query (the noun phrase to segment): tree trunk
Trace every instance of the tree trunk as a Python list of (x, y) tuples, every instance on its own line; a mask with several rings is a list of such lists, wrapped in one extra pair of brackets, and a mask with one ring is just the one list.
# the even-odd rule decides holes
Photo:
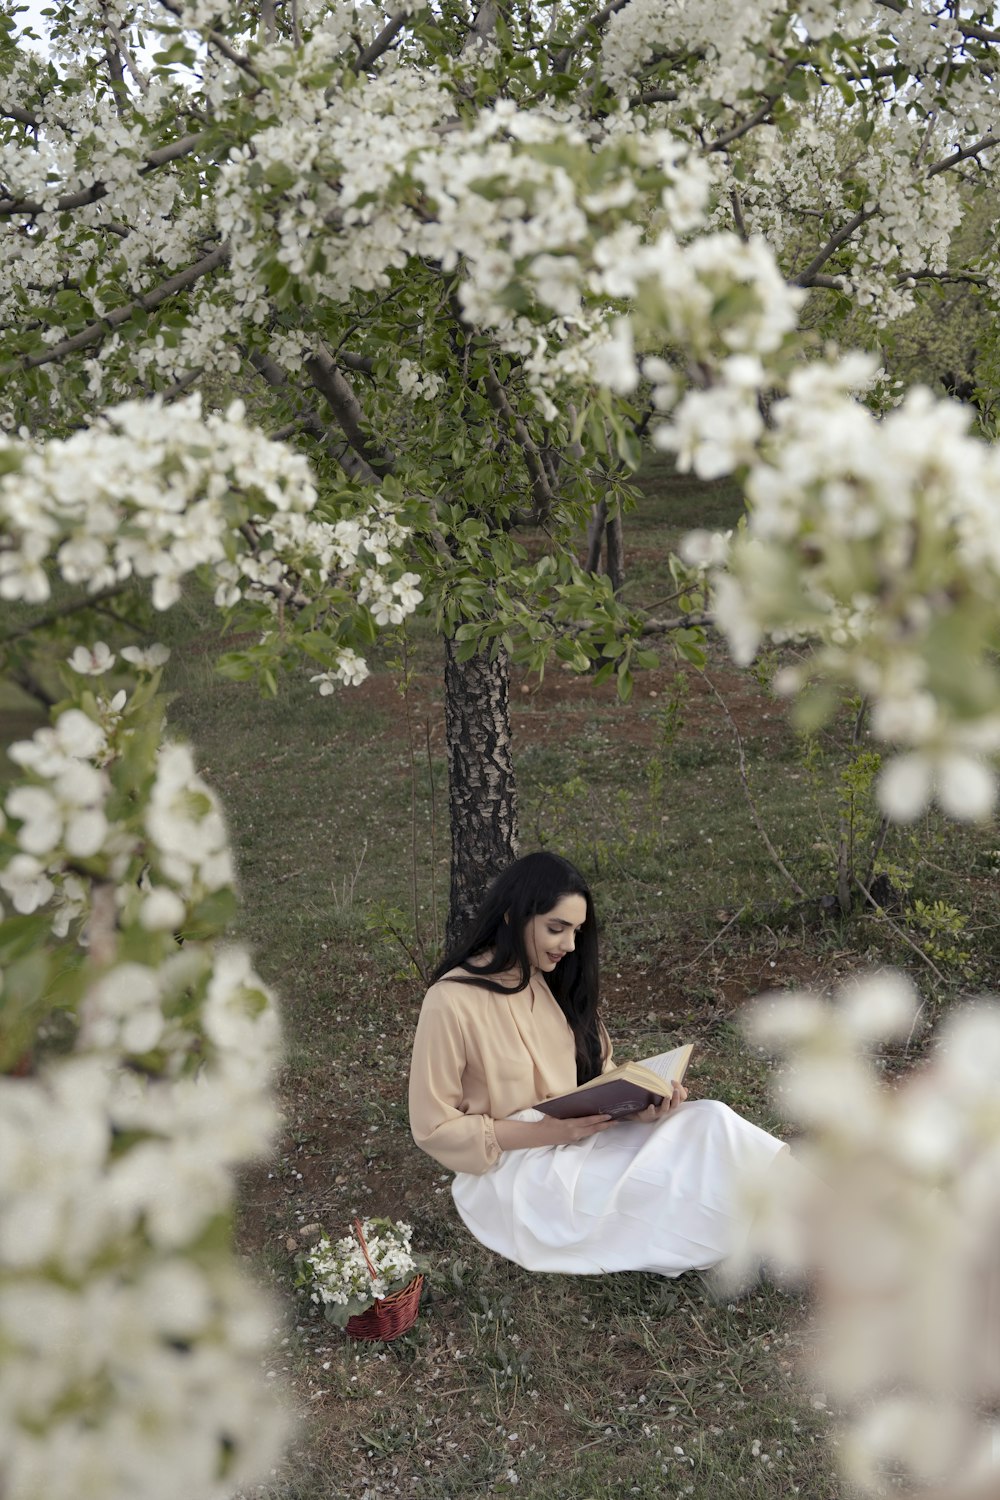
[(613, 516), (609, 516), (606, 523), (606, 571), (611, 580), (614, 593), (619, 596), (624, 588), (625, 578), (625, 565), (623, 531), (620, 509)]
[(591, 517), (588, 529), (588, 546), (584, 569), (590, 573), (598, 573), (600, 566), (604, 532), (607, 516), (607, 502), (603, 498), (592, 506)]
[(603, 498), (592, 506), (587, 538), (587, 552), (583, 570), (595, 574), (601, 570), (602, 546), (606, 545), (604, 570), (610, 577), (615, 594), (620, 595), (625, 583), (625, 563), (623, 531), (620, 509), (610, 516), (607, 500)]
[(492, 662), (486, 650), (463, 662), (456, 661), (456, 642), (445, 639), (445, 716), (449, 774), (449, 818), (451, 833), (451, 892), (445, 945), (452, 946), (476, 910), (489, 881), (518, 855), (518, 821), (509, 709), (509, 667), (506, 653), (502, 648)]

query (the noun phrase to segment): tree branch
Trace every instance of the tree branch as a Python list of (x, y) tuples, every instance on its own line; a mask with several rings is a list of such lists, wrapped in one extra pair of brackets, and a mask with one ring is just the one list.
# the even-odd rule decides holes
[(106, 42), (104, 55), (110, 77), (115, 110), (120, 120), (124, 120), (129, 97), (125, 82), (123, 59), (110, 39)]
[(855, 876), (855, 882), (866, 901), (874, 910), (877, 917), (885, 921), (897, 937), (901, 939), (931, 970), (942, 984), (946, 983), (945, 977), (934, 963), (927, 953), (914, 942), (899, 925), (895, 923), (882, 906), (875, 900), (870, 891), (862, 883), (859, 878)]
[[(764, 101), (752, 115), (748, 117), (740, 124), (721, 134), (711, 141), (708, 148), (710, 152), (720, 151), (765, 121), (772, 111), (775, 103), (781, 96), (781, 90), (766, 96)], [(783, 85), (795, 70), (794, 64), (786, 72), (782, 81)]]
[(393, 15), (382, 30), (365, 49), (361, 51), (352, 65), (353, 72), (358, 73), (367, 70), (386, 51), (405, 24), (409, 16), (409, 11), (400, 11)]
[(552, 65), (554, 73), (562, 73), (566, 71), (574, 51), (585, 41), (593, 30), (600, 31), (612, 15), (623, 8), (630, 0), (610, 0), (610, 2), (581, 25), (568, 42), (555, 56)]
[(0, 649), (17, 640), (32, 634), (85, 609), (91, 608), (126, 591), (132, 585), (130, 580), (106, 587), (87, 596), (69, 601), (54, 608), (24, 625), (10, 630), (0, 637)]
[(544, 518), (550, 511), (555, 499), (541, 455), (524, 422), (514, 411), (510, 404), (505, 390), (496, 373), (492, 361), (488, 359), (485, 381), (486, 394), (495, 411), (508, 423), (522, 451), (531, 480), (534, 505), (532, 520), (536, 522)]
[(644, 636), (666, 634), (682, 629), (714, 626), (715, 622), (714, 614), (707, 612), (687, 614), (665, 619), (652, 619), (645, 622), (640, 630), (640, 635)]
[(393, 471), (395, 460), (389, 452), (374, 442), (364, 429), (364, 414), (352, 387), (336, 365), (329, 349), (323, 344), (305, 363), (305, 368), (317, 390), (323, 395), (353, 450), (375, 476), (373, 483)]
[(199, 261), (171, 277), (149, 292), (136, 297), (133, 301), (115, 309), (39, 354), (21, 356), (0, 368), (0, 378), (20, 370), (29, 370), (53, 362), (92, 344), (103, 342), (105, 337), (130, 320), (137, 311), (151, 312), (176, 293), (183, 290), (227, 261), (229, 254), (229, 243), (223, 243)]
[(464, 54), (470, 47), (487, 42), (495, 33), (498, 14), (500, 6), (500, 0), (482, 0), (462, 50)]
[(988, 276), (973, 272), (944, 270), (936, 271), (929, 268), (900, 272), (896, 280), (899, 285), (905, 284), (909, 280), (933, 280), (945, 283), (962, 283), (985, 287), (991, 283)]
[(793, 284), (802, 287), (815, 285), (816, 274), (841, 245), (862, 225), (877, 215), (878, 207), (871, 210), (860, 210), (850, 221), (835, 232), (806, 268), (793, 279)]
[(204, 372), (204, 366), (197, 366), (179, 378), (169, 387), (159, 392), (153, 391), (148, 392), (152, 396), (158, 396), (161, 401), (168, 402), (176, 399), (194, 385)]
[(44, 687), (35, 674), (23, 665), (7, 663), (4, 668), (4, 675), (18, 686), (26, 694), (48, 709), (53, 707), (58, 699)]
[(27, 111), (17, 106), (5, 104), (0, 106), (0, 118), (10, 119), (34, 129), (41, 128), (41, 122), (34, 116)]
[(667, 89), (652, 89), (642, 93), (635, 99), (630, 101), (630, 109), (652, 104), (675, 102), (679, 96), (675, 90)]
[[(0, 216), (26, 215), (35, 216), (48, 212), (60, 213), (91, 204), (107, 196), (108, 186), (100, 179), (88, 187), (60, 197), (52, 207), (47, 209), (40, 203), (34, 200), (0, 199)], [(191, 133), (152, 152), (146, 159), (138, 174), (143, 176), (163, 165), (191, 153), (208, 138), (209, 132)]]
[(965, 37), (969, 37), (988, 42), (1000, 42), (1000, 31), (988, 29), (976, 23), (958, 18), (951, 19), (952, 25), (957, 27)]
[(1000, 136), (988, 134), (970, 146), (957, 150), (950, 156), (938, 162), (927, 170), (927, 176), (931, 177), (954, 166), (967, 159), (978, 156), (981, 151), (989, 149), (1000, 144)]
[[(201, 34), (224, 56), (242, 71), (246, 72), (250, 77), (259, 82), (259, 76), (249, 58), (238, 53), (232, 47), (224, 35), (212, 28), (206, 30), (199, 28)], [(183, 22), (184, 14), (182, 7), (173, 0), (159, 0), (160, 4), (170, 13)]]
[(374, 361), (369, 358), (355, 354), (342, 348), (338, 348), (334, 356), (337, 363), (357, 372), (367, 374), (374, 373)]
[[(366, 461), (352, 450), (346, 442), (335, 442), (328, 425), (313, 406), (300, 402), (296, 421), (280, 431), (282, 439), (297, 430), (305, 431), (318, 440), (351, 479), (363, 484), (378, 485), (379, 477)], [(281, 389), (289, 383), (287, 372), (270, 356), (260, 351), (254, 351), (249, 354), (250, 361), (260, 376), (274, 389)], [(273, 433), (271, 438), (278, 441), (280, 433)]]
[(102, 18), (102, 25), (114, 42), (120, 56), (139, 89), (144, 94), (148, 92), (149, 84), (148, 80), (138, 67), (126, 41), (112, 21), (105, 14)]

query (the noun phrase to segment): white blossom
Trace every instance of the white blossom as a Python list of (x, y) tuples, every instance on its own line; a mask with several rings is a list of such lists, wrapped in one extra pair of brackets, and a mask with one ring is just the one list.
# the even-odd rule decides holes
[(115, 657), (106, 643), (98, 641), (91, 649), (78, 645), (67, 662), (73, 671), (81, 675), (102, 675), (114, 665)]
[(127, 661), (137, 669), (141, 671), (152, 672), (163, 666), (169, 659), (171, 650), (161, 644), (156, 643), (144, 648), (133, 646), (127, 646), (121, 649), (120, 654), (123, 660)]

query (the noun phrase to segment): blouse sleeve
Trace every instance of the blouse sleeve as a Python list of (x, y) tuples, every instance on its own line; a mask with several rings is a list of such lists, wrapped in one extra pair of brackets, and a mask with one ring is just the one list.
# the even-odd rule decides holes
[(602, 1060), (601, 1073), (605, 1072), (615, 1065), (613, 1061), (613, 1044), (609, 1033), (603, 1021), (599, 1017), (598, 1024), (602, 1047)]
[(462, 1078), (468, 1057), (460, 1017), (446, 996), (431, 991), (425, 999), (418, 1022), (413, 1048), (409, 1087), (409, 1109), (411, 1132), (417, 1145), (450, 1170), (480, 1175), (494, 1165), (501, 1155), (492, 1118), (484, 1114), (469, 1113), (462, 1109)]

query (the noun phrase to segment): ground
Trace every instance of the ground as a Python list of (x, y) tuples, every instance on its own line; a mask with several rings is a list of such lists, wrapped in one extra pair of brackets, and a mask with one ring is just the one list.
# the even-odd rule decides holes
[[(448, 892), (446, 774), (437, 647), (426, 629), (409, 643), (416, 667), (405, 697), (384, 658), (364, 686), (320, 699), (303, 668), (270, 701), (214, 672), (221, 637), (204, 605), (190, 601), (157, 622), (172, 648), (170, 724), (194, 742), (199, 769), (219, 792), (228, 815), (242, 890), (239, 934), (280, 996), (288, 1045), (278, 1088), (284, 1123), (269, 1158), (247, 1171), (239, 1188), (235, 1234), (250, 1273), (274, 1289), (276, 1341), (265, 1372), (289, 1392), (302, 1422), (287, 1461), (253, 1500), (465, 1500), (515, 1494), (534, 1500), (617, 1500), (617, 1496), (848, 1500), (836, 1468), (835, 1413), (809, 1373), (804, 1301), (766, 1281), (739, 1293), (701, 1276), (580, 1278), (530, 1275), (496, 1258), (469, 1238), (452, 1207), (446, 1174), (411, 1144), (404, 1110), (409, 1049), (426, 973), (438, 951)], [(604, 1011), (620, 1057), (641, 1057), (693, 1039), (692, 1091), (721, 1098), (777, 1134), (789, 1133), (773, 1098), (770, 1061), (748, 1043), (740, 1025), (748, 1002), (768, 989), (834, 989), (844, 977), (886, 962), (903, 964), (920, 988), (927, 1023), (961, 995), (999, 988), (996, 828), (954, 829), (933, 816), (891, 834), (882, 852), (895, 894), (892, 910), (839, 914), (833, 901), (838, 840), (849, 833), (860, 869), (878, 824), (869, 784), (851, 771), (854, 709), (806, 741), (768, 687), (769, 661), (739, 672), (711, 641), (704, 673), (664, 652), (660, 669), (639, 675), (631, 703), (619, 704), (613, 687), (553, 667), (540, 682), (515, 673), (511, 694), (523, 848), (553, 847), (575, 860), (593, 886), (601, 918)], [(324, 1322), (296, 1282), (296, 1258), (315, 1223), (340, 1237), (357, 1214), (407, 1219), (429, 1264), (424, 1303), (413, 1331), (389, 1346), (356, 1344)], [(631, 598), (659, 598), (664, 550), (689, 525), (730, 523), (735, 497), (653, 473), (627, 533)], [(30, 732), (40, 715), (8, 690), (1, 731), (6, 742)], [(889, 1070), (910, 1066), (928, 1027), (877, 1060)]]

